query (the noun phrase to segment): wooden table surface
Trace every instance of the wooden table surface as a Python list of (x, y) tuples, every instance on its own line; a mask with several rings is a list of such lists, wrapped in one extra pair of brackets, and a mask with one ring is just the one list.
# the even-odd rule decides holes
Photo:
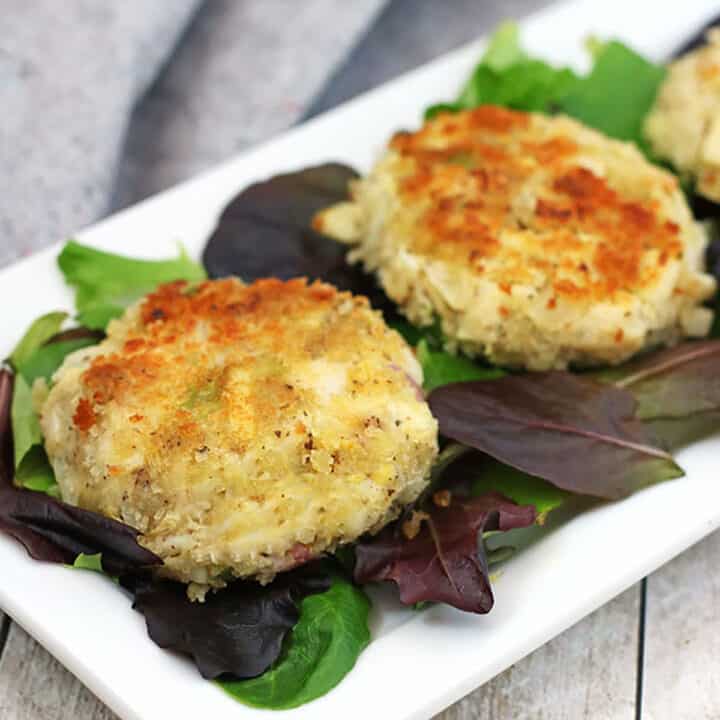
[[(236, 135), (223, 133), (222, 118), (217, 112), (208, 121), (206, 107), (218, 103), (201, 93), (227, 80), (227, 56), (232, 57), (233, 74), (243, 73), (243, 64), (234, 58), (237, 30), (223, 36), (224, 29), (241, 26), (245, 2), (212, 2), (187, 33), (169, 68), (134, 114), (116, 194), (116, 205), (135, 200), (182, 178), (184, 174), (231, 153), (309, 115), (335, 105), (343, 99), (491, 29), (503, 16), (517, 17), (547, 3), (543, 0), (512, 0), (493, 3), (471, 0), (438, 3), (433, 0), (360, 0), (341, 9), (329, 0), (305, 0), (292, 11), (296, 16), (333, 13), (332, 21), (317, 29), (316, 46), (329, 48), (308, 58), (301, 77), (278, 77), (275, 90), (292, 91), (292, 100), (279, 121), (272, 90), (252, 87), (252, 73), (240, 79), (253, 114), (253, 124), (239, 144)], [(719, 531), (441, 714), (437, 720), (493, 719), (591, 720), (714, 720), (720, 717), (720, 678), (715, 664), (720, 656), (720, 574), (716, 572), (720, 543)], [(0, 720), (111, 720), (114, 715), (16, 624), (0, 614)], [(252, 48), (255, 65), (291, 58), (305, 38), (297, 38), (283, 20), (287, 12), (283, 0), (268, 0), (258, 12), (278, 15), (279, 22), (265, 22), (262, 48)], [(212, 135), (215, 145), (203, 155), (203, 144), (192, 144), (189, 131), (196, 139)], [(214, 55), (207, 52), (209, 36), (223, 46)], [(187, 92), (191, 79), (203, 85)]]

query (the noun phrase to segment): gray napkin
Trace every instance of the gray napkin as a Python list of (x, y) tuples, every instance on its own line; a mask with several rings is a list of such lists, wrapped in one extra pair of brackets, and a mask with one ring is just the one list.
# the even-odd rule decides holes
[(110, 188), (114, 182), (121, 141), (134, 103), (141, 96), (174, 46), (178, 36), (198, 6), (200, 0), (124, 0), (117, 2), (94, 0), (3, 0), (0, 24), (0, 146), (0, 265), (59, 239), (100, 216), (106, 210)]

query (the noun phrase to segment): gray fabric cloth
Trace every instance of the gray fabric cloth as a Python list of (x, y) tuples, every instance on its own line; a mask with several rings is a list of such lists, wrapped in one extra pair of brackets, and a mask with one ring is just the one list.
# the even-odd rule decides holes
[(323, 86), (327, 77), (358, 42), (387, 0), (355, 0), (346, 3), (335, 0), (213, 0), (203, 7), (165, 73), (136, 112), (126, 150), (114, 202), (116, 208), (130, 204), (194, 174), (294, 124)]
[(176, 43), (178, 36), (198, 6), (200, 0), (124, 0), (117, 2), (97, 0), (2, 0), (0, 19), (0, 167), (2, 182), (0, 197), (0, 265), (57, 240), (101, 216), (107, 209), (110, 190), (115, 181), (118, 154), (132, 107), (150, 83)]
[(62, 0), (0, 0), (0, 179), (0, 266), (60, 239), (104, 215), (172, 185), (297, 122), (485, 32), (502, 17), (518, 16), (547, 3), (543, 0), (352, 0)]

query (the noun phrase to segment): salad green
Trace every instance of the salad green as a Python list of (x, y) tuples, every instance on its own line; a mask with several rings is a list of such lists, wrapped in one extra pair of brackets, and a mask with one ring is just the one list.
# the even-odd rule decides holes
[(651, 107), (666, 71), (664, 67), (653, 63), (618, 41), (601, 42), (593, 41), (590, 46), (593, 63), (591, 71), (582, 77), (569, 68), (556, 68), (542, 60), (531, 58), (521, 47), (518, 26), (505, 22), (493, 35), (486, 51), (455, 101), (431, 106), (426, 112), (427, 118), (441, 111), (468, 110), (484, 104), (496, 104), (516, 110), (566, 114), (616, 139), (635, 142), (647, 155), (648, 150), (642, 134), (643, 121)]
[(302, 601), (299, 620), (289, 636), (282, 655), (268, 671), (256, 678), (239, 681), (219, 681), (220, 686), (232, 696), (251, 706), (272, 709), (290, 709), (311, 701), (329, 692), (354, 666), (360, 654), (370, 641), (368, 622), (370, 603), (364, 592), (347, 580), (335, 576), (331, 587), (326, 592), (309, 596)]
[(77, 319), (80, 324), (91, 329), (104, 329), (110, 320), (120, 315), (128, 305), (154, 289), (160, 283), (178, 280), (198, 281), (206, 278), (206, 274), (201, 265), (190, 259), (182, 247), (177, 258), (157, 261), (139, 260), (101, 251), (70, 240), (64, 247), (58, 259), (58, 263), (68, 284), (75, 288), (75, 303), (78, 314)]

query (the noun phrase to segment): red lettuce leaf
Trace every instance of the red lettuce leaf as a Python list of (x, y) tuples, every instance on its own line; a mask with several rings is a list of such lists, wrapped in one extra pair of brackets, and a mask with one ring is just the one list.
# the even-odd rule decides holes
[(107, 517), (69, 505), (42, 493), (15, 488), (13, 484), (12, 436), (10, 418), (13, 379), (9, 371), (0, 369), (0, 531), (17, 539), (33, 558), (47, 562), (70, 563), (81, 553), (88, 555), (102, 553), (104, 568), (113, 575), (162, 563), (160, 559), (137, 543), (138, 532), (130, 527)]
[(573, 493), (609, 499), (621, 498), (644, 486), (684, 474), (668, 453), (655, 445), (652, 432), (635, 417), (636, 401), (629, 391), (564, 372), (508, 376), (490, 381), (477, 381), (453, 384), (435, 389), (429, 396), (430, 407), (438, 422), (441, 435), (486, 453), (500, 461)]
[(637, 417), (643, 420), (665, 417), (682, 418), (692, 414), (720, 409), (720, 341), (685, 342), (686, 343), (650, 354), (603, 373), (601, 378), (612, 383), (617, 387), (630, 391), (637, 401)]
[(599, 379), (631, 393), (638, 403), (636, 416), (652, 429), (658, 439), (665, 447), (674, 448), (720, 429), (720, 341), (689, 342), (650, 354), (619, 367), (597, 374)]
[[(706, 255), (706, 264), (708, 269), (715, 277), (720, 288), (720, 205), (715, 204), (712, 212), (714, 219), (712, 226), (712, 232)], [(710, 333), (710, 337), (720, 338), (720, 289), (714, 299), (715, 318), (713, 326)]]
[(478, 539), (479, 533), (496, 530), (502, 531), (533, 525), (536, 516), (535, 507), (517, 505), (499, 493), (492, 492), (476, 498), (453, 498), (447, 508), (433, 506), (416, 536), (409, 540), (404, 534), (401, 521), (390, 525), (373, 538), (357, 543), (354, 580), (360, 584), (379, 581), (394, 581), (399, 587), (401, 601), (406, 604), (428, 601), (447, 603), (461, 610), (477, 613), (488, 613), (494, 604), (484, 549)]
[(13, 386), (13, 377), (11, 372), (5, 369), (0, 368), (0, 487), (5, 484), (6, 480), (12, 477), (14, 462), (14, 457), (12, 443), (11, 418), (11, 410)]
[(311, 224), (314, 215), (320, 210), (348, 198), (348, 182), (358, 177), (355, 171), (341, 164), (329, 163), (273, 177), (245, 188), (225, 207), (203, 253), (203, 262), (210, 277), (236, 275), (247, 281), (270, 276), (286, 279), (300, 277), (324, 280), (341, 289), (368, 296), (376, 308), (390, 311), (392, 307), (372, 276), (346, 261), (347, 247), (313, 230)]
[(255, 677), (265, 672), (281, 653), (284, 638), (299, 620), (298, 602), (306, 595), (327, 590), (331, 583), (331, 575), (317, 564), (298, 571), (282, 574), (271, 584), (264, 586), (252, 582), (236, 581), (222, 590), (208, 594), (204, 602), (193, 602), (188, 599), (185, 584), (169, 581), (161, 581), (134, 576), (122, 578), (121, 583), (134, 594), (133, 607), (145, 616), (149, 636), (158, 646), (191, 656), (204, 678), (216, 678), (226, 675), (241, 679)]
[(89, 329), (83, 326), (77, 326), (57, 333), (47, 340), (43, 345), (47, 345), (78, 340), (87, 340), (89, 344), (97, 344), (106, 337), (103, 331)]

